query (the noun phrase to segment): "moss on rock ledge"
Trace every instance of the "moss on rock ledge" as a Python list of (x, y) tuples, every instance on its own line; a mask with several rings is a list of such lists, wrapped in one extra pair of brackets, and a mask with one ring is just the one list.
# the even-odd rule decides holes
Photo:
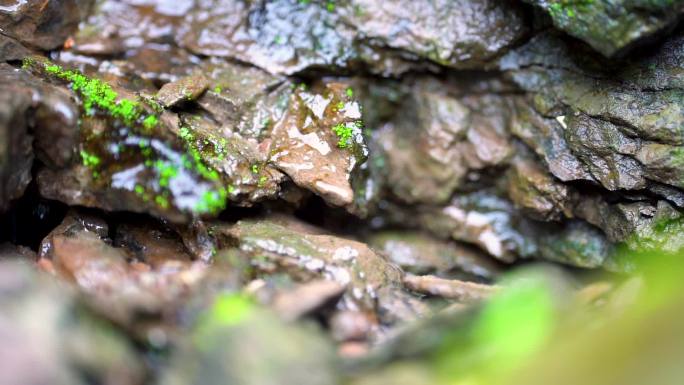
[[(76, 70), (70, 70), (41, 58), (30, 57), (24, 60), (23, 69), (47, 81), (67, 83), (80, 100), (81, 114), (79, 121), (81, 141), (79, 151), (81, 162), (66, 170), (43, 172), (41, 191), (47, 195), (75, 204), (141, 212), (148, 211), (175, 221), (185, 221), (189, 216), (204, 215), (214, 215), (226, 208), (230, 188), (221, 183), (218, 172), (205, 162), (196, 149), (177, 131), (170, 116), (166, 116), (151, 102), (144, 98), (121, 91), (117, 92), (111, 85), (101, 80), (89, 77)], [(81, 189), (84, 194), (70, 194)]]

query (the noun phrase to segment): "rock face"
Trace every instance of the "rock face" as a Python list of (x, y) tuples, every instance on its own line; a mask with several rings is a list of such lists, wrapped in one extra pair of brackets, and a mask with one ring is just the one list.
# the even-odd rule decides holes
[[(512, 308), (555, 314), (568, 302), (570, 281), (548, 270), (541, 273), (555, 285), (515, 288), (505, 282), (508, 272), (534, 261), (571, 266), (567, 275), (589, 279), (580, 269), (629, 271), (654, 253), (679, 255), (684, 249), (684, 31), (679, 23), (684, 3), (672, 0), (336, 0), (71, 0), (55, 1), (9, 0), (0, 7), (0, 383), (71, 384), (307, 384), (366, 383), (353, 358), (373, 364), (396, 357), (409, 358), (445, 343), (456, 353), (485, 337), (477, 358), (518, 344), (501, 327)], [(613, 285), (600, 283), (583, 292), (584, 302), (599, 306)], [(437, 383), (400, 375), (379, 383)], [(47, 272), (64, 286), (45, 284), (30, 268)], [(111, 330), (112, 325), (135, 342), (136, 352), (131, 352), (128, 339)]]
[(475, 249), (462, 244), (445, 242), (420, 232), (408, 231), (386, 231), (373, 234), (368, 241), (371, 246), (387, 255), (390, 260), (406, 271), (417, 274), (424, 274), (429, 273), (456, 278), (466, 277), (470, 279), (491, 280), (497, 276), (501, 268), (486, 255)]
[(334, 70), (350, 70), (362, 63), (369, 65), (372, 72), (389, 73), (405, 72), (411, 61), (426, 59), (439, 64), (460, 68), (471, 68), (489, 63), (525, 34), (523, 11), (514, 7), (508, 8), (500, 2), (488, 1), (475, 4), (467, 1), (430, 1), (426, 4), (407, 1), (389, 3), (371, 0), (328, 3), (313, 1), (278, 0), (251, 2), (196, 1), (190, 9), (189, 25), (180, 39), (181, 45), (198, 54), (229, 57), (252, 63), (271, 73), (292, 74), (309, 69), (324, 68)]
[(57, 275), (72, 283), (90, 297), (97, 308), (101, 309), (112, 319), (125, 324), (133, 322), (138, 313), (153, 315), (172, 311), (199, 281), (204, 276), (206, 265), (202, 262), (194, 262), (182, 242), (175, 235), (152, 222), (138, 225), (128, 224), (118, 224), (113, 239), (109, 238), (109, 225), (103, 219), (85, 214), (71, 213), (52, 233), (48, 235), (40, 246), (39, 263), (44, 269)]
[(684, 4), (680, 1), (659, 1), (621, 0), (617, 1), (601, 0), (586, 0), (576, 1), (554, 0), (524, 0), (538, 7), (550, 16), (555, 27), (586, 42), (605, 56), (613, 56), (622, 54), (637, 43), (642, 43), (660, 32), (674, 26), (684, 12)]
[[(41, 168), (37, 178), (42, 195), (68, 203), (113, 210), (145, 212), (180, 223), (199, 216), (216, 216), (228, 205), (251, 206), (260, 201), (278, 198), (287, 177), (296, 185), (323, 197), (329, 204), (353, 209), (354, 195), (351, 185), (353, 176), (368, 154), (360, 131), (363, 125), (360, 107), (351, 88), (336, 82), (321, 85), (320, 90), (306, 91), (253, 69), (226, 63), (206, 64), (207, 75), (198, 73), (165, 85), (153, 99), (125, 88), (115, 88), (105, 81), (40, 60), (28, 59), (25, 67), (46, 81), (70, 86), (81, 107), (78, 146), (79, 163), (77, 158), (70, 162), (61, 161), (61, 167)], [(169, 107), (184, 105), (186, 110), (179, 113), (165, 109), (156, 100)], [(65, 151), (66, 146), (46, 148)]]
[[(586, 51), (572, 52), (568, 45), (556, 36), (539, 36), (502, 59), (502, 68), (508, 70), (511, 78), (523, 88), (532, 93), (531, 102), (514, 126), (514, 133), (544, 159), (551, 174), (564, 182), (586, 182), (599, 186), (600, 195), (588, 194), (580, 189), (571, 188), (574, 197), (559, 206), (569, 216), (578, 216), (601, 228), (612, 242), (628, 241), (634, 247), (634, 232), (625, 228), (658, 228), (658, 213), (673, 205), (681, 207), (682, 196), (678, 162), (682, 141), (684, 95), (678, 73), (681, 69), (682, 36), (676, 35), (664, 42), (660, 50), (644, 57), (622, 63), (607, 62), (599, 58), (588, 60)], [(544, 50), (554, 51), (555, 55), (539, 55)]]
[(337, 206), (351, 206), (354, 201), (354, 192), (351, 185), (352, 173), (366, 160), (367, 151), (361, 131), (363, 124), (360, 106), (353, 98), (353, 89), (340, 83), (332, 83), (325, 85), (324, 91), (312, 93), (300, 89), (292, 96), (290, 108), (280, 121), (275, 123), (271, 135), (270, 163), (286, 174), (299, 186), (315, 193), (331, 204)]
[[(440, 204), (446, 202), (455, 191), (467, 189), (468, 182), (506, 163), (513, 150), (508, 138), (508, 120), (511, 112), (507, 100), (496, 94), (506, 87), (495, 78), (474, 75), (472, 79), (451, 79), (445, 85), (429, 79), (418, 79), (413, 83), (403, 85), (389, 84), (385, 90), (382, 85), (369, 93), (399, 93), (403, 97), (396, 114), (388, 122), (379, 122), (381, 129), (373, 134), (379, 148), (373, 156), (385, 166), (378, 172), (384, 175), (384, 183), (398, 199), (406, 203), (431, 203)], [(365, 106), (368, 110), (374, 106)]]
[(76, 142), (77, 133), (76, 124), (77, 117), (76, 108), (66, 93), (58, 88), (42, 82), (38, 79), (6, 64), (0, 64), (0, 96), (3, 100), (0, 115), (1, 146), (0, 155), (0, 209), (5, 209), (11, 200), (20, 197), (31, 179), (31, 169), (35, 156), (47, 165), (53, 167), (64, 166), (72, 156), (71, 150)]
[(391, 2), (372, 0), (352, 0), (346, 8), (345, 18), (356, 28), (357, 38), (374, 47), (386, 46), (424, 58), (449, 67), (460, 68), (481, 68), (523, 37), (527, 31), (523, 9), (512, 6), (508, 1), (433, 1), (417, 2), (408, 0)]
[[(616, 243), (629, 241), (635, 230), (655, 227), (654, 219), (684, 205), (678, 160), (682, 122), (681, 83), (678, 74), (682, 40), (680, 31), (656, 49), (622, 61), (609, 60), (557, 33), (531, 34), (528, 8), (506, 2), (400, 2), (352, 1), (329, 3), (315, 1), (233, 2), (188, 0), (171, 7), (165, 3), (99, 2), (64, 51), (55, 56), (64, 67), (34, 59), (27, 67), (27, 81), (44, 96), (58, 92), (80, 121), (78, 133), (55, 127), (73, 127), (73, 120), (36, 130), (32, 121), (25, 134), (12, 131), (12, 140), (23, 143), (6, 152), (17, 166), (7, 170), (5, 202), (20, 195), (30, 179), (31, 151), (40, 159), (36, 180), (42, 196), (74, 205), (146, 213), (183, 226), (198, 218), (215, 218), (235, 208), (307, 207), (318, 195), (327, 205), (370, 220), (371, 227), (393, 226), (419, 228), (438, 238), (463, 242), (507, 263), (522, 258), (543, 258), (588, 268), (612, 263), (608, 257)], [(645, 25), (670, 22), (656, 17), (646, 20), (634, 4), (593, 4), (594, 17), (632, 17), (638, 30), (617, 51), (652, 34)], [(561, 4), (563, 17), (587, 24), (584, 4), (541, 3), (553, 13)], [(319, 74), (348, 74), (404, 74), (401, 78), (320, 78)], [(425, 73), (404, 73), (408, 70), (442, 70), (440, 77)], [(663, 9), (649, 4), (646, 11), (660, 15)], [(286, 76), (306, 75), (305, 83)], [(59, 139), (71, 145), (49, 146)]]
[(8, 35), (28, 45), (44, 50), (51, 50), (62, 46), (68, 36), (76, 30), (83, 14), (85, 14), (89, 8), (93, 4), (93, 0), (69, 0), (44, 2), (31, 0), (27, 1), (20, 0), (5, 1), (0, 9), (0, 22), (3, 34)]
[(342, 300), (342, 306), (348, 310), (377, 311), (378, 307), (384, 307), (389, 312), (384, 319), (381, 312), (381, 321), (389, 323), (396, 317), (400, 317), (404, 314), (419, 313), (423, 310), (409, 295), (402, 290), (401, 270), (374, 252), (363, 243), (327, 235), (315, 235), (282, 226), (264, 219), (256, 221), (241, 221), (231, 227), (218, 228), (213, 232), (219, 234), (219, 244), (226, 245), (236, 244), (239, 249), (247, 253), (254, 261), (257, 269), (271, 274), (281, 269), (291, 276), (304, 281), (321, 278), (334, 281), (346, 287), (347, 291)]

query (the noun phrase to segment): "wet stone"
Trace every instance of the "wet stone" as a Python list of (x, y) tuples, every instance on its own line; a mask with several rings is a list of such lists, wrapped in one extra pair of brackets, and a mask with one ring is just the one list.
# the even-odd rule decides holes
[(490, 62), (525, 35), (523, 8), (492, 2), (474, 4), (466, 1), (430, 3), (430, 6), (422, 6), (410, 1), (395, 3), (367, 0), (333, 3), (313, 1), (278, 0), (261, 3), (253, 3), (245, 1), (225, 2), (218, 1), (198, 2), (190, 10), (187, 27), (178, 39), (180, 45), (202, 55), (228, 57), (251, 63), (271, 73), (293, 74), (307, 70), (323, 69), (345, 71), (365, 65), (365, 69), (382, 74), (398, 74), (417, 66), (414, 62), (422, 60), (459, 68), (470, 68), (482, 66)]
[[(406, 226), (423, 230), (439, 238), (451, 239), (473, 245), (502, 262), (512, 262), (516, 260), (530, 258), (553, 261), (575, 266), (591, 268), (602, 266), (612, 251), (611, 243), (602, 231), (582, 220), (565, 220), (561, 222), (540, 222), (527, 217), (508, 200), (488, 190), (457, 196), (447, 206), (421, 206), (415, 209), (404, 209), (394, 205), (383, 207), (382, 218), (390, 224)], [(572, 208), (576, 198), (574, 196), (568, 207)]]
[(299, 186), (315, 193), (334, 206), (350, 207), (354, 202), (354, 191), (351, 184), (352, 173), (364, 162), (367, 156), (367, 151), (361, 131), (363, 125), (360, 106), (353, 96), (353, 90), (343, 83), (328, 83), (322, 91), (309, 91), (298, 89), (292, 97), (288, 111), (280, 121), (276, 122), (272, 130), (269, 162), (286, 174)]
[(684, 10), (684, 5), (677, 1), (663, 1), (637, 2), (626, 0), (611, 1), (603, 0), (586, 0), (573, 2), (548, 0), (524, 0), (536, 6), (551, 17), (554, 26), (584, 41), (605, 56), (614, 56), (621, 55), (638, 44), (646, 44), (656, 35), (661, 32), (666, 31), (675, 24)]
[(325, 67), (329, 66), (342, 67), (350, 60), (354, 58), (354, 49), (351, 45), (352, 35), (350, 29), (340, 22), (335, 12), (329, 12), (317, 2), (304, 3), (293, 0), (281, 0), (256, 3), (241, 0), (228, 2), (220, 1), (208, 1), (196, 2), (188, 14), (189, 28), (178, 38), (180, 45), (195, 53), (211, 56), (230, 57), (259, 66), (270, 73), (292, 74), (309, 67)]
[(182, 78), (177, 81), (165, 84), (157, 93), (156, 98), (164, 107), (171, 107), (183, 102), (190, 102), (196, 100), (209, 86), (209, 81), (203, 74), (197, 74)]
[(508, 134), (508, 123), (510, 111), (507, 101), (497, 94), (496, 78), (467, 79), (456, 76), (446, 83), (447, 88), (431, 79), (420, 78), (410, 87), (398, 85), (396, 92), (401, 95), (396, 115), (385, 122), (380, 123), (380, 129), (374, 132), (372, 138), (379, 150), (371, 156), (384, 165), (378, 172), (387, 188), (400, 200), (407, 203), (421, 203), (442, 204), (448, 201), (455, 191), (467, 189), (469, 182), (478, 178), (477, 173), (490, 174), (491, 168), (505, 165), (513, 151)]
[(20, 61), (25, 57), (31, 55), (31, 51), (16, 40), (3, 34), (0, 38), (0, 61)]
[(292, 91), (292, 84), (280, 77), (271, 75), (264, 71), (250, 66), (240, 65), (217, 59), (213, 59), (202, 64), (201, 71), (210, 80), (209, 90), (196, 102), (218, 122), (230, 121), (235, 123), (234, 131), (239, 133), (245, 137), (261, 140), (266, 136), (274, 123), (279, 120), (288, 108), (288, 100)]
[(413, 54), (421, 58), (426, 58), (442, 65), (461, 69), (468, 68), (482, 68), (524, 36), (527, 31), (523, 9), (507, 1), (442, 1), (420, 2), (408, 0), (389, 2), (378, 0), (352, 0), (342, 11), (349, 23), (356, 28), (357, 38), (373, 46), (386, 46)]
[[(76, 122), (77, 118), (76, 110), (67, 93), (19, 70), (5, 64), (0, 64), (0, 96), (3, 100), (0, 115), (0, 129), (2, 133), (0, 156), (0, 169), (1, 181), (0, 206), (5, 208), (9, 201), (20, 197), (31, 178), (31, 167), (36, 156), (45, 164), (52, 167), (61, 166), (67, 163), (73, 156), (72, 152), (77, 136)], [(33, 111), (33, 118), (27, 119), (28, 111)]]
[(193, 261), (180, 240), (154, 223), (133, 225), (120, 224), (113, 239), (108, 238), (109, 230), (107, 223), (99, 218), (72, 212), (52, 233), (45, 238), (40, 247), (40, 265), (50, 269), (59, 277), (71, 282), (90, 297), (94, 305), (109, 317), (123, 324), (132, 324), (137, 314), (156, 314), (172, 311), (203, 276), (206, 264)]
[(368, 315), (361, 312), (353, 311), (339, 311), (334, 314), (329, 321), (330, 322), (331, 336), (337, 341), (363, 341), (369, 339), (371, 333), (375, 325)]
[(582, 162), (571, 152), (565, 139), (563, 129), (564, 119), (551, 119), (543, 117), (526, 102), (521, 100), (516, 100), (516, 114), (511, 125), (511, 132), (533, 150), (537, 155), (543, 159), (548, 169), (555, 177), (564, 182), (575, 180), (594, 180)]
[(401, 276), (402, 271), (374, 252), (362, 243), (329, 235), (315, 235), (304, 233), (262, 219), (260, 220), (243, 220), (232, 226), (219, 226), (214, 231), (218, 238), (220, 246), (236, 245), (239, 249), (247, 253), (255, 270), (261, 271), (267, 275), (282, 271), (297, 281), (306, 282), (323, 278), (346, 286), (347, 290), (339, 306), (344, 309), (372, 312), (376, 311), (376, 304), (389, 310), (387, 317), (388, 322), (395, 322), (397, 316), (409, 317), (418, 311), (414, 299), (402, 290)]
[(191, 6), (191, 2), (186, 0), (176, 1), (163, 0), (154, 2), (122, 1), (98, 1), (95, 5), (74, 38), (74, 46), (76, 50), (88, 48), (89, 53), (104, 56), (111, 56), (120, 53), (124, 50), (134, 50), (148, 45), (168, 43), (173, 42), (174, 35), (178, 33), (178, 29), (182, 18)]
[(83, 14), (93, 4), (93, 0), (68, 0), (57, 2), (48, 2), (17, 0), (4, 1), (0, 11), (0, 26), (4, 34), (8, 35), (28, 45), (44, 50), (51, 50), (62, 46), (68, 36), (76, 30)]
[(80, 133), (80, 142), (77, 148), (78, 153), (67, 167), (59, 169), (42, 169), (38, 174), (38, 184), (43, 196), (69, 203), (112, 210), (125, 210), (139, 212), (148, 212), (175, 222), (187, 222), (191, 216), (215, 215), (227, 205), (229, 185), (220, 183), (220, 173), (206, 165), (197, 148), (188, 146), (188, 136), (183, 137), (179, 129), (177, 116), (161, 111), (156, 104), (122, 89), (115, 89), (104, 82), (38, 59), (26, 59), (26, 69), (53, 82), (70, 85), (81, 106)]
[(274, 311), (286, 320), (293, 321), (315, 312), (327, 305), (335, 304), (340, 297), (344, 294), (346, 287), (337, 282), (324, 280), (310, 282), (300, 285), (289, 291), (278, 294), (274, 299), (272, 305)]
[(0, 246), (0, 261), (13, 260), (22, 260), (26, 262), (30, 262), (35, 261), (37, 256), (35, 252), (31, 249), (27, 247), (23, 246), (19, 246), (9, 243), (2, 243)]
[(538, 241), (538, 255), (545, 260), (553, 261), (579, 267), (588, 268), (595, 268), (603, 266), (612, 252), (612, 246), (606, 238), (605, 234), (595, 227), (583, 221), (571, 220), (559, 228), (554, 228), (553, 226), (545, 227), (546, 232), (540, 230), (540, 235), (543, 234)]
[(401, 267), (406, 271), (416, 274), (432, 273), (441, 276), (457, 278), (468, 278), (482, 280), (491, 280), (497, 276), (501, 268), (492, 258), (476, 249), (462, 244), (444, 241), (416, 231), (385, 231), (372, 234), (368, 240), (369, 244), (377, 250), (387, 255), (390, 260)]
[(456, 280), (450, 280), (428, 275), (424, 276), (419, 276), (408, 274), (404, 278), (404, 284), (411, 290), (421, 293), (454, 300), (465, 303), (483, 301), (496, 293), (499, 288), (495, 286), (487, 285), (464, 281)]
[(570, 189), (565, 185), (561, 183), (540, 166), (532, 159), (520, 159), (514, 161), (510, 169), (508, 177), (508, 195), (515, 204), (520, 208), (531, 218), (544, 221), (559, 220), (565, 217), (570, 217)]
[[(682, 38), (678, 34), (666, 41), (662, 51), (654, 52), (637, 60), (630, 60), (620, 64), (593, 59), (588, 60), (578, 52), (571, 52), (567, 43), (554, 35), (536, 37), (520, 50), (512, 52), (502, 60), (502, 66), (521, 87), (533, 93), (528, 108), (521, 101), (513, 132), (546, 161), (552, 174), (562, 181), (578, 180), (596, 182), (609, 191), (634, 190), (651, 190), (654, 194), (672, 199), (682, 186), (679, 164), (682, 133), (682, 89), (678, 79), (678, 59), (681, 55)], [(558, 52), (556, 56), (545, 58), (538, 53), (551, 48)]]

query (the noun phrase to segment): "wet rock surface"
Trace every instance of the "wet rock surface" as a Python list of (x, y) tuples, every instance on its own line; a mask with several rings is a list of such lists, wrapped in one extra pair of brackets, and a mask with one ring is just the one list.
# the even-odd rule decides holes
[[(67, 1), (8, 1), (0, 6), (0, 341), (0, 384), (298, 384), (442, 383), (424, 361), (439, 360), (441, 352), (467, 350), (477, 338), (491, 338), (487, 346), (528, 346), (501, 334), (497, 311), (550, 306), (548, 319), (563, 318), (561, 310), (580, 303), (593, 310), (628, 303), (639, 289), (627, 277), (656, 253), (678, 254), (684, 250), (684, 57), (681, 1), (555, 1), (199, 0)], [(539, 261), (549, 268), (540, 273), (551, 282), (540, 299), (516, 286), (516, 274)], [(544, 326), (520, 316), (514, 324), (544, 332)], [(445, 365), (461, 373), (470, 368)], [(496, 362), (515, 362), (508, 355)]]
[(417, 274), (432, 273), (442, 276), (457, 277), (465, 276), (474, 279), (491, 280), (495, 278), (501, 270), (501, 267), (485, 254), (476, 249), (462, 244), (445, 242), (420, 232), (406, 231), (387, 231), (374, 234), (368, 241), (371, 246), (387, 255), (390, 260), (406, 271)]
[(0, 156), (2, 160), (2, 197), (0, 201), (0, 207), (6, 208), (10, 200), (19, 198), (32, 178), (31, 171), (33, 160), (37, 158), (48, 166), (57, 167), (62, 166), (70, 160), (77, 135), (76, 122), (77, 118), (76, 107), (63, 90), (42, 82), (36, 78), (5, 64), (0, 64), (0, 86), (3, 100), (2, 123), (2, 152)]
[(413, 54), (421, 58), (426, 58), (439, 64), (457, 68), (481, 68), (523, 37), (527, 31), (524, 12), (520, 8), (512, 7), (506, 2), (485, 1), (476, 3), (468, 1), (433, 1), (422, 3), (403, 1), (389, 3), (375, 0), (349, 1), (346, 16), (350, 24), (355, 27), (362, 40), (367, 40), (371, 46), (386, 46)]
[(367, 63), (373, 72), (388, 73), (400, 73), (411, 67), (413, 61), (428, 60), (439, 64), (461, 68), (471, 68), (489, 63), (526, 33), (523, 12), (515, 7), (507, 8), (497, 2), (472, 3), (467, 1), (457, 2), (430, 2), (427, 7), (410, 1), (389, 4), (381, 1), (317, 2), (300, 2), (292, 0), (282, 0), (271, 2), (195, 2), (190, 11), (189, 24), (181, 35), (179, 44), (198, 54), (229, 57), (252, 63), (272, 73), (290, 74), (317, 68), (348, 70)]
[(184, 299), (192, 289), (198, 285), (205, 272), (206, 264), (200, 261), (194, 262), (182, 243), (174, 234), (152, 222), (136, 224), (119, 224), (110, 239), (110, 227), (104, 219), (84, 214), (72, 213), (41, 243), (38, 264), (44, 269), (72, 283), (82, 291), (90, 296), (94, 305), (106, 312), (109, 317), (124, 324), (133, 324), (138, 314), (156, 315), (172, 312), (174, 307)]
[(678, 1), (637, 1), (623, 0), (619, 1), (587, 0), (571, 2), (567, 1), (525, 0), (541, 9), (550, 16), (555, 27), (586, 42), (605, 56), (610, 56), (623, 54), (629, 49), (641, 41), (646, 40), (674, 26), (684, 11), (684, 4)]
[[(378, 307), (387, 306), (390, 313), (419, 315), (425, 309), (403, 290), (401, 270), (374, 252), (363, 243), (327, 235), (316, 235), (299, 232), (265, 220), (258, 221), (241, 221), (232, 227), (215, 229), (214, 232), (219, 234), (219, 243), (227, 245), (236, 244), (239, 249), (248, 254), (255, 264), (255, 269), (267, 273), (283, 269), (296, 279), (306, 282), (314, 279), (325, 278), (348, 288), (341, 304), (345, 309), (372, 312), (377, 311)], [(388, 323), (394, 321), (393, 316), (383, 320), (380, 313), (380, 321)]]
[(81, 19), (93, 3), (93, 0), (67, 0), (58, 2), (25, 0), (11, 0), (4, 2), (0, 10), (0, 23), (3, 35), (8, 35), (28, 45), (44, 50), (50, 50), (62, 46), (71, 33), (75, 32)]

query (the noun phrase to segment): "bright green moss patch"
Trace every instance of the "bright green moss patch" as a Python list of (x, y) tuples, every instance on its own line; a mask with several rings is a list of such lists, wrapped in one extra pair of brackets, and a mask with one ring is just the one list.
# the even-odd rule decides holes
[(228, 196), (228, 192), (225, 188), (221, 188), (215, 191), (206, 191), (202, 196), (195, 208), (195, 211), (199, 213), (216, 213), (221, 211), (225, 209)]
[(154, 163), (155, 168), (158, 172), (159, 176), (159, 185), (162, 187), (169, 187), (169, 181), (177, 176), (179, 172), (178, 167), (172, 163), (159, 160), (157, 160), (155, 164)]
[(336, 125), (332, 128), (333, 132), (338, 136), (338, 141), (337, 146), (342, 149), (351, 147), (352, 143), (353, 133), (354, 127), (353, 123), (341, 123)]
[(158, 122), (158, 120), (157, 116), (153, 115), (148, 115), (143, 121), (143, 126), (148, 130), (153, 128), (157, 126)]
[(157, 195), (155, 198), (155, 203), (161, 207), (161, 208), (165, 209), (169, 207), (169, 202), (167, 198), (161, 195)]
[(142, 117), (144, 127), (150, 129), (155, 127), (158, 123), (158, 119), (154, 114), (146, 116), (146, 112), (138, 101), (122, 98), (118, 98), (118, 94), (114, 91), (110, 85), (96, 78), (90, 78), (75, 70), (66, 70), (61, 66), (48, 62), (39, 63), (35, 60), (31, 58), (26, 58), (23, 63), (23, 68), (28, 69), (34, 69), (43, 72), (50, 77), (69, 82), (73, 91), (81, 97), (84, 111), (86, 115), (91, 116), (95, 113), (94, 109), (96, 108), (127, 125), (133, 125), (139, 121)]
[(99, 157), (84, 150), (83, 149), (80, 153), (83, 165), (87, 167), (92, 168), (97, 166), (101, 164), (101, 160)]

